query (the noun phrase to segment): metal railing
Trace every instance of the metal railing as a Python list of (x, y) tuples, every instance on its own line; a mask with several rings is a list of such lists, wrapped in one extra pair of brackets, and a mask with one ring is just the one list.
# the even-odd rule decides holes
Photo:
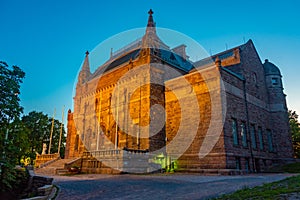
[(140, 38), (136, 39), (136, 40), (121, 48), (114, 52), (112, 52), (112, 58), (114, 58), (120, 55), (124, 52), (128, 50), (133, 49), (138, 47), (142, 44), (142, 40), (143, 39)]

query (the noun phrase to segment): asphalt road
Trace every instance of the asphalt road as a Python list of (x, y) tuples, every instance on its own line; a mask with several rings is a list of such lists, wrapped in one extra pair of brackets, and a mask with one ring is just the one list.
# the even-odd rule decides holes
[(163, 174), (141, 175), (108, 175), (91, 174), (87, 175), (65, 176), (54, 176), (54, 184), (60, 188), (57, 198), (59, 200), (69, 199), (76, 200), (82, 200), (87, 199), (91, 200), (106, 199), (141, 199), (145, 200), (164, 199), (207, 199), (248, 187), (252, 187), (266, 183), (280, 180), (293, 175), (289, 174), (259, 174), (239, 176), (218, 176), (216, 175), (206, 176), (195, 174)]

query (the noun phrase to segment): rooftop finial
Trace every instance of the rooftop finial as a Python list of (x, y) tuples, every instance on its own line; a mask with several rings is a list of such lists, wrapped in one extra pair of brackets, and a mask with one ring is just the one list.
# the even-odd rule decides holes
[(149, 15), (152, 15), (153, 13), (152, 9), (151, 8), (148, 12)]
[(143, 48), (159, 48), (159, 42), (160, 40), (156, 34), (156, 25), (153, 19), (153, 16), (152, 16), (154, 12), (153, 12), (151, 8), (148, 12), (149, 15), (148, 20), (146, 31), (144, 37), (143, 35), (142, 44)]
[(86, 51), (85, 55), (86, 54), (87, 57), (89, 55), (89, 51)]
[(153, 20), (153, 16), (152, 16), (154, 12), (153, 12), (151, 8), (148, 12), (149, 15), (147, 27), (155, 27), (155, 24)]

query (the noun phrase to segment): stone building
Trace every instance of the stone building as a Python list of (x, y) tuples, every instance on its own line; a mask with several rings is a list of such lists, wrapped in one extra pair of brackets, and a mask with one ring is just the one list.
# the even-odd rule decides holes
[(285, 96), (283, 92), (282, 77), (279, 68), (267, 60), (262, 63), (252, 41), (246, 43), (207, 58), (194, 62), (190, 61), (184, 44), (174, 48), (170, 48), (158, 37), (152, 11), (150, 9), (147, 27), (144, 36), (111, 56), (110, 59), (92, 73), (89, 66), (89, 53), (87, 52), (78, 79), (74, 101), (74, 111), (68, 110), (68, 131), (65, 158), (82, 158), (82, 168), (89, 172), (107, 173), (124, 171), (131, 172), (148, 172), (159, 169), (158, 165), (180, 171), (194, 171), (239, 172), (244, 171), (249, 172), (262, 171), (275, 164), (287, 162), (293, 158), (293, 154)]

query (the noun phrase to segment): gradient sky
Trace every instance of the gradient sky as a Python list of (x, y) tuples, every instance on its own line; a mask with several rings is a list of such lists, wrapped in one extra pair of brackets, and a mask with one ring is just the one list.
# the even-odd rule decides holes
[[(56, 118), (61, 119), (61, 110), (64, 104), (67, 109), (72, 108), (72, 93), (77, 74), (85, 55), (86, 50), (92, 51), (97, 45), (108, 38), (121, 32), (135, 28), (146, 27), (148, 12), (151, 7), (154, 12), (154, 19), (158, 27), (166, 28), (178, 31), (192, 38), (213, 54), (244, 43), (244, 40), (252, 39), (262, 61), (267, 58), (281, 69), (289, 109), (296, 110), (300, 114), (299, 90), (300, 86), (300, 67), (299, 63), (300, 51), (300, 1), (295, 0), (279, 1), (270, 1), (254, 0), (250, 1), (232, 0), (228, 1), (174, 0), (113, 0), (109, 1), (101, 0), (78, 1), (38, 0), (0, 0), (0, 60), (4, 61), (11, 65), (17, 65), (25, 71), (26, 77), (21, 87), (21, 104), (27, 113), (33, 110), (42, 111), (51, 116), (55, 107), (57, 111)], [(110, 49), (102, 53), (108, 57)], [(91, 66), (92, 70), (97, 66)]]

